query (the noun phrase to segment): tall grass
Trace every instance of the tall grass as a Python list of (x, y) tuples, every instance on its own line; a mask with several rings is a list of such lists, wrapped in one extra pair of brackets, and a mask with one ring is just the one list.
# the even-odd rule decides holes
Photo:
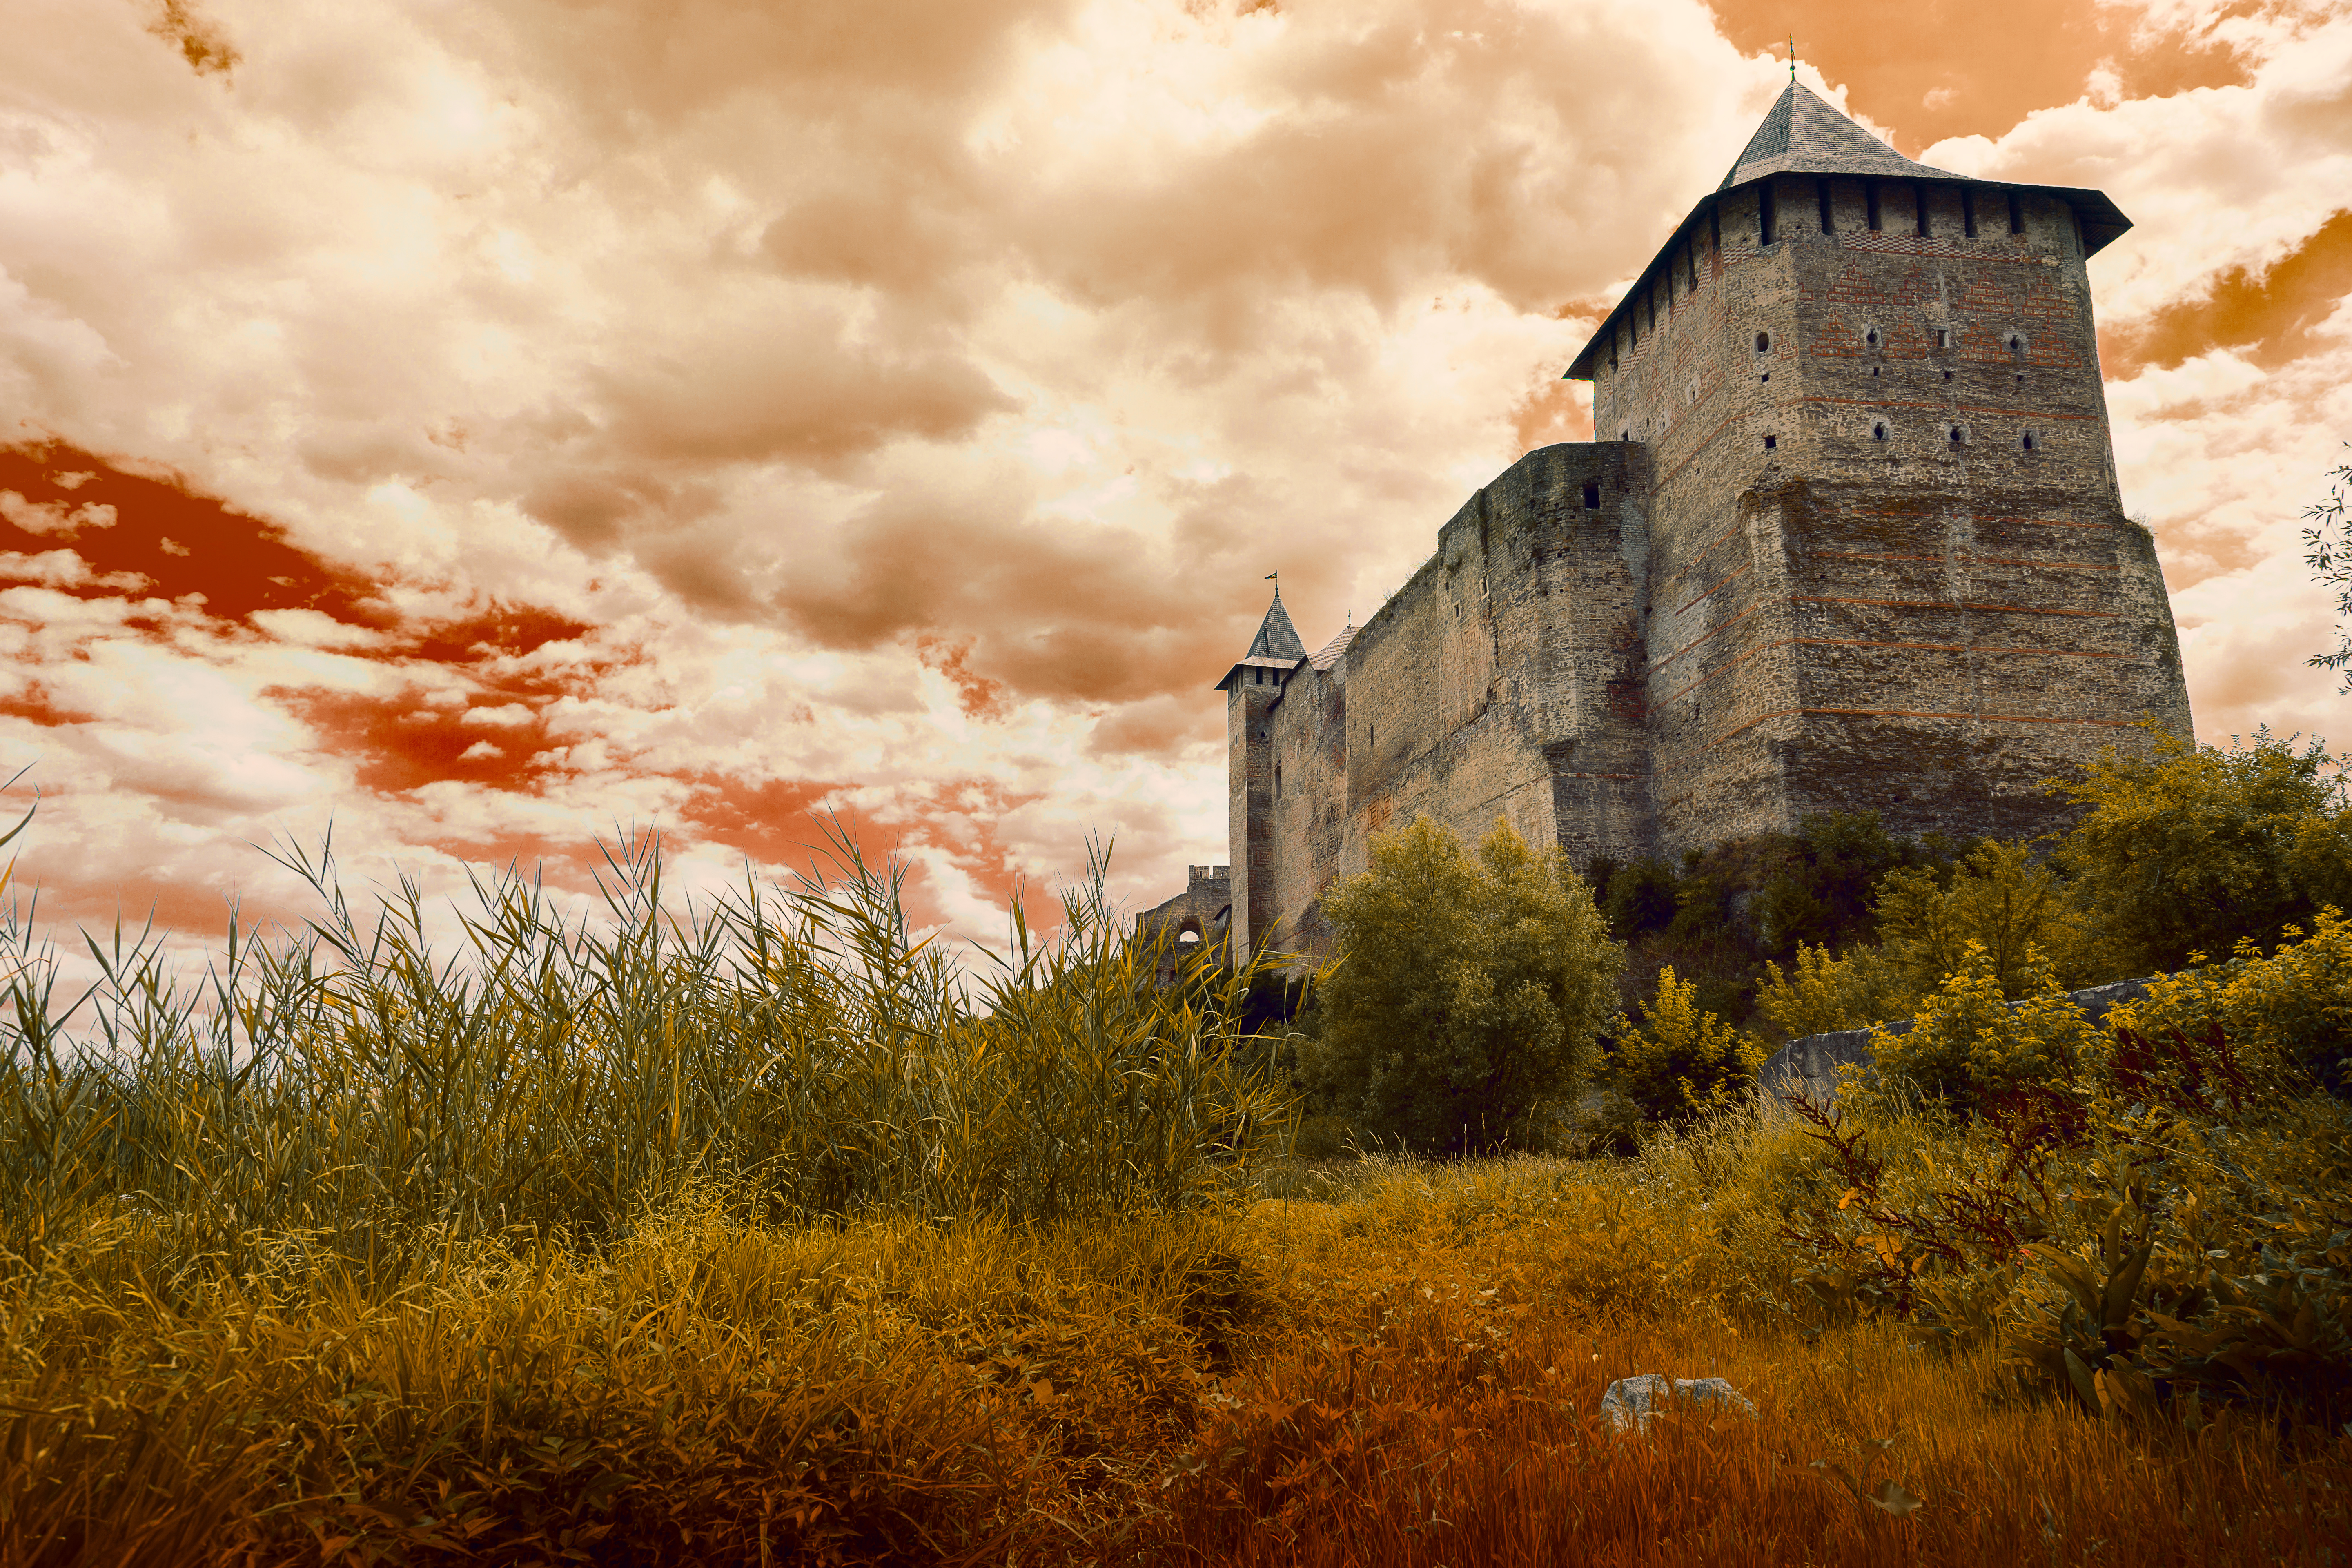
[[(101, 983), (68, 999), (15, 919), (0, 923), (0, 1564), (1110, 1563), (1356, 1564), (1838, 1563), (2340, 1563), (2352, 1524), (2352, 1436), (2229, 1410), (2196, 1424), (2096, 1422), (2005, 1372), (1994, 1346), (1939, 1347), (1910, 1323), (1829, 1317), (1798, 1280), (1817, 1261), (1785, 1222), (1801, 1205), (1842, 1207), (1818, 1142), (1789, 1118), (1729, 1110), (1616, 1160), (1296, 1163), (1269, 1041), (1235, 1032), (1247, 974), (1152, 987), (1154, 954), (1125, 946), (1091, 881), (1048, 942), (1015, 917), (1007, 955), (974, 980), (908, 931), (896, 879), (840, 847), (834, 873), (667, 913), (658, 854), (640, 841), (612, 852), (601, 919), (564, 921), (536, 882), (486, 879), (460, 953), (433, 952), (412, 883), (360, 916), (340, 893), (331, 853), (287, 858), (319, 888), (324, 912), (299, 941), (233, 936), (200, 988), (175, 987), (149, 936), (93, 938)], [(1607, 1383), (1643, 1372), (1727, 1376), (1758, 1405), (1755, 1422), (1668, 1416), (1646, 1439), (1615, 1438), (1595, 1418)], [(1893, 1202), (1987, 1154), (1981, 1135), (1897, 1111), (1873, 1126)], [(2273, 1151), (2231, 1146), (2252, 1191)]]
[[(1291, 1196), (1255, 1214), (1242, 1248), (1296, 1329), (1220, 1384), (1198, 1436), (1173, 1464), (1171, 1529), (1191, 1562), (1275, 1564), (1716, 1563), (2341, 1563), (2352, 1536), (2352, 1432), (2288, 1425), (2250, 1408), (2208, 1409), (2190, 1422), (2102, 1423), (2019, 1378), (1993, 1344), (1952, 1352), (1913, 1322), (1822, 1316), (1792, 1278), (1811, 1260), (1778, 1224), (1791, 1184), (1813, 1178), (1801, 1128), (1755, 1110), (1715, 1116), (1621, 1162), (1528, 1157), (1446, 1165), (1386, 1158), (1280, 1178)], [(1696, 1411), (1665, 1419), (1647, 1438), (1620, 1437), (1597, 1415), (1609, 1383), (1642, 1373), (1726, 1377), (1758, 1406), (1755, 1421)], [(1917, 1164), (1946, 1167), (1980, 1153), (1965, 1137), (1916, 1119), (1886, 1130)]]
[(897, 870), (877, 871), (843, 841), (830, 875), (740, 890), (680, 914), (667, 910), (657, 847), (643, 837), (608, 853), (602, 920), (564, 920), (544, 887), (514, 875), (476, 880), (463, 959), (430, 950), (420, 893), (406, 879), (363, 923), (338, 886), (331, 847), (286, 858), (317, 888), (326, 909), (300, 939), (267, 945), (236, 928), (202, 986), (175, 986), (150, 935), (84, 938), (102, 981), (61, 1005), (53, 966), (37, 963), (13, 906), (0, 932), (12, 1016), (0, 1021), (0, 1258), (32, 1267), (70, 1237), (83, 1260), (165, 1282), (192, 1268), (245, 1272), (289, 1249), (402, 1274), (423, 1250), (520, 1231), (597, 1241), (698, 1174), (738, 1183), (782, 1219), (879, 1213), (1048, 1221), (1087, 1213), (1176, 1210), (1213, 1192), (1284, 1122), (1268, 1042), (1234, 1036), (1244, 976), (1160, 991), (1150, 984), (1151, 957), (1124, 942), (1102, 900), (1100, 877), (1065, 900), (1063, 930), (1047, 942), (1013, 910), (1010, 950), (972, 978), (940, 945), (910, 935)]

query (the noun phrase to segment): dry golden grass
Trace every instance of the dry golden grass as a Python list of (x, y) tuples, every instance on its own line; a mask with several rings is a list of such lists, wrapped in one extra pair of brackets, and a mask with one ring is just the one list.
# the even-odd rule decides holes
[[(56, 1275), (9, 1301), (9, 1413), (0, 1424), (0, 1560), (15, 1563), (714, 1562), (1818, 1563), (2318, 1563), (2352, 1531), (2352, 1441), (2221, 1412), (2200, 1431), (2101, 1424), (1999, 1376), (1987, 1352), (1944, 1360), (1900, 1325), (1854, 1325), (1811, 1341), (1714, 1309), (1673, 1306), (1672, 1209), (1608, 1201), (1633, 1186), (1625, 1168), (1524, 1160), (1443, 1169), (1384, 1164), (1335, 1199), (1267, 1202), (1240, 1213), (1020, 1226), (900, 1218), (789, 1229), (758, 1223), (716, 1190), (691, 1191), (603, 1255), (488, 1243), (454, 1250), (444, 1272), (384, 1299), (329, 1270), (297, 1289), (224, 1284), (175, 1304), (98, 1298)], [(1596, 1414), (1611, 1380), (1650, 1371), (1730, 1379), (1759, 1416), (1667, 1415), (1643, 1438), (1611, 1435)], [(1615, 1214), (1618, 1253), (1601, 1271), (1569, 1220)], [(1863, 1494), (1891, 1479), (1922, 1503), (1897, 1518)], [(1614, 1307), (1578, 1294), (1575, 1282), (1602, 1282)], [(1474, 1218), (1503, 1194), (1517, 1216)]]
[[(1028, 949), (977, 998), (908, 935), (887, 880), (866, 875), (672, 923), (660, 914), (656, 860), (624, 859), (607, 930), (562, 929), (533, 888), (497, 886), (463, 974), (424, 952), (412, 902), (368, 938), (337, 900), (310, 949), (231, 952), (208, 1009), (158, 984), (147, 949), (123, 948), (76, 1051), (14, 926), (0, 927), (14, 1002), (0, 1037), (0, 1564), (1113, 1563), (2347, 1563), (2352, 1436), (2236, 1410), (2097, 1422), (2005, 1371), (1998, 1343), (1948, 1357), (1895, 1321), (1818, 1327), (1790, 1281), (1808, 1258), (1781, 1224), (1790, 1205), (1835, 1196), (1814, 1142), (1785, 1118), (1737, 1114), (1653, 1142), (1636, 1161), (1354, 1162), (1312, 1168), (1265, 1157), (1285, 1125), (1266, 1041), (1233, 1034), (1235, 989), (1154, 991), (1098, 909), (1073, 905), (1074, 942)], [(1613, 1436), (1596, 1416), (1610, 1381), (1644, 1372), (1729, 1378), (1758, 1418), (1667, 1415), (1644, 1437)], [(1980, 1141), (1891, 1112), (1874, 1130), (1892, 1204), (1985, 1153)], [(2259, 1191), (2264, 1158), (2320, 1171), (2346, 1142), (2341, 1110), (2315, 1101), (2289, 1136), (2214, 1146)], [(2217, 1183), (2197, 1208), (2200, 1248), (2244, 1219)]]
[[(1627, 1200), (1633, 1171), (1526, 1160), (1441, 1171), (1391, 1165), (1351, 1200), (1267, 1205), (1251, 1219), (1247, 1249), (1300, 1327), (1224, 1385), (1211, 1422), (1184, 1460), (1177, 1535), (1202, 1561), (1299, 1563), (2341, 1563), (2352, 1533), (2352, 1439), (2225, 1413), (2192, 1433), (2170, 1423), (2137, 1430), (2094, 1421), (2005, 1377), (1990, 1349), (1946, 1359), (1903, 1324), (1859, 1324), (1812, 1338), (1737, 1321), (1716, 1303), (1670, 1304), (1685, 1284), (1659, 1244), (1676, 1215)], [(1615, 1436), (1596, 1416), (1609, 1383), (1643, 1372), (1727, 1378), (1757, 1405), (1758, 1419), (1694, 1413), (1662, 1419), (1645, 1439)], [(1559, 1234), (1614, 1218), (1604, 1284), (1619, 1306), (1601, 1311), (1565, 1281), (1596, 1279), (1591, 1246)], [(1492, 1205), (1498, 1189), (1529, 1208), (1546, 1189), (1567, 1194), (1543, 1221), (1464, 1226), (1462, 1212)], [(1887, 1479), (1920, 1503), (1897, 1516), (1877, 1500)]]

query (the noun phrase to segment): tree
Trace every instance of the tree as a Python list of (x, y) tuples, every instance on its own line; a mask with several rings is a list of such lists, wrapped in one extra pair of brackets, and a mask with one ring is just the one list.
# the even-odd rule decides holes
[[(1945, 879), (1908, 868), (1889, 873), (1879, 889), (1877, 914), (1882, 950), (1904, 977), (1912, 996), (1925, 995), (1963, 967), (1964, 955), (1972, 945), (1981, 946), (2000, 990), (2011, 998), (2032, 994), (2045, 967), (2069, 986), (2116, 977), (2101, 972), (2113, 963), (2074, 887), (2061, 880), (2055, 866), (2035, 858), (2030, 843), (1990, 840), (1970, 850)], [(2027, 958), (2035, 949), (2045, 957), (2040, 967)]]
[(1905, 867), (1943, 867), (1949, 859), (1949, 850), (1938, 840), (1925, 842), (1902, 841), (1888, 834), (1874, 812), (1811, 815), (1803, 818), (1784, 865), (1759, 889), (1753, 906), (1762, 947), (1769, 952), (1790, 953), (1806, 942), (1835, 950), (1868, 934), (1875, 923), (1875, 888), (1890, 871)]
[(1591, 1071), (1598, 1029), (1612, 1014), (1623, 948), (1610, 938), (1588, 889), (1559, 850), (1534, 851), (1501, 820), (1474, 854), (1424, 814), (1402, 830), (1372, 837), (1369, 870), (1339, 885), (1323, 900), (1341, 953), (1320, 989), (1321, 1037), (1299, 1043), (1299, 1083), (1312, 1105), (1342, 1118), (1358, 1132), (1425, 1152), (1486, 1151), (1507, 1142), (1541, 1104), (1572, 1095)]
[(2308, 508), (2304, 515), (2317, 525), (2304, 531), (2307, 563), (2320, 582), (2337, 587), (2337, 647), (2334, 651), (2312, 656), (2306, 664), (2344, 672), (2343, 692), (2352, 693), (2352, 510), (2347, 510), (2347, 489), (2352, 489), (2352, 463), (2330, 470), (2332, 483), (2329, 500)]
[(1891, 836), (1874, 813), (1807, 815), (1796, 834), (1767, 833), (1685, 853), (1680, 872), (1656, 858), (1622, 867), (1594, 862), (1595, 896), (1630, 954), (1620, 1001), (1630, 1010), (1655, 993), (1661, 969), (1672, 965), (1679, 982), (1696, 985), (1696, 1005), (1738, 1025), (1748, 1022), (1770, 972), (1767, 962), (1791, 963), (1802, 947), (1841, 953), (1870, 940), (1878, 927), (1874, 890), (1891, 870), (1911, 867), (1931, 872), (1939, 885), (1949, 880), (1955, 847), (1935, 835), (1914, 840)]
[(2308, 926), (2323, 906), (2352, 909), (2352, 810), (2341, 766), (2315, 740), (2303, 749), (2263, 730), (2227, 751), (2181, 739), (2147, 721), (2155, 753), (2126, 759), (2111, 749), (2081, 777), (2054, 786), (2092, 808), (2058, 850), (2125, 965), (2137, 973), (2180, 968), (2197, 952), (2217, 960), (2231, 952), (2241, 938), (2273, 945), (2290, 923)]

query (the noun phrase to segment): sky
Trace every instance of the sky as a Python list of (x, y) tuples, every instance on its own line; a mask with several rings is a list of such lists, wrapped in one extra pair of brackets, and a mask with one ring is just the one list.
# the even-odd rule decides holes
[(9, 851), (56, 930), (152, 918), (192, 942), (318, 909), (267, 847), (333, 846), (354, 899), (405, 875), (439, 900), (478, 867), (514, 864), (577, 892), (617, 834), (659, 829), (675, 888), (708, 889), (803, 866), (827, 819), (904, 867), (918, 923), (987, 940), (1016, 885), (1047, 895), (1110, 844), (1109, 892), (1141, 909), (1226, 857), (1222, 674), (1255, 631), (1273, 573), (1312, 647), (1402, 585), (1465, 497), (1534, 446), (1591, 437), (1588, 387), (1558, 379), (1602, 312), (1726, 169), (1784, 83), (1792, 27), (1801, 79), (1909, 156), (1960, 174), (2105, 189), (2137, 225), (2090, 264), (2126, 506), (2158, 534), (2201, 737), (2295, 731), (2352, 746), (2352, 701), (2303, 659), (2334, 645), (2330, 594), (2309, 581), (2299, 532), (2352, 428), (2352, 0), (2203, 3), (1501, 0), (11, 0), (0, 97), (0, 773), (37, 818)]

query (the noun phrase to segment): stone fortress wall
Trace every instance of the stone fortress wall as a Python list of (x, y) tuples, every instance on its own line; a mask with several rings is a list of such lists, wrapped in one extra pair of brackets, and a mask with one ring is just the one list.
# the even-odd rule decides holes
[(2095, 755), (2147, 712), (2185, 731), (2188, 713), (2171, 619), (2151, 537), (2123, 515), (2112, 458), (2079, 217), (2059, 195), (1905, 181), (1780, 175), (1696, 214), (1592, 355), (1596, 426), (1649, 445), (1657, 455), (1647, 694), (1654, 739), (1653, 794), (1666, 850), (1790, 826), (1811, 811), (1874, 809), (1903, 832), (2030, 833), (2053, 820), (2042, 781)]
[(1328, 952), (1319, 899), (1334, 881), (1366, 868), (1370, 836), (1424, 810), (1473, 843), (1501, 816), (1532, 844), (1620, 861), (1796, 826), (1810, 812), (1876, 810), (1894, 832), (2017, 836), (2054, 826), (2063, 807), (2042, 785), (2113, 744), (2135, 745), (2142, 714), (2188, 732), (2177, 640), (2151, 537), (2123, 516), (2104, 405), (2085, 258), (2127, 224), (2097, 193), (1971, 182), (1904, 161), (1801, 87), (1790, 88), (1716, 195), (1696, 206), (1569, 371), (1594, 381), (1595, 430), (1618, 437), (1532, 451), (1475, 496), (1440, 531), (1435, 552), (1377, 615), (1308, 655), (1277, 598), (1250, 652), (1226, 674), (1233, 863), (1224, 882), (1232, 947)]
[(1229, 867), (1189, 866), (1187, 890), (1139, 918), (1137, 936), (1159, 948), (1156, 980), (1164, 985), (1176, 979), (1176, 966), (1189, 952), (1227, 953), (1230, 950), (1229, 926), (1233, 904)]

